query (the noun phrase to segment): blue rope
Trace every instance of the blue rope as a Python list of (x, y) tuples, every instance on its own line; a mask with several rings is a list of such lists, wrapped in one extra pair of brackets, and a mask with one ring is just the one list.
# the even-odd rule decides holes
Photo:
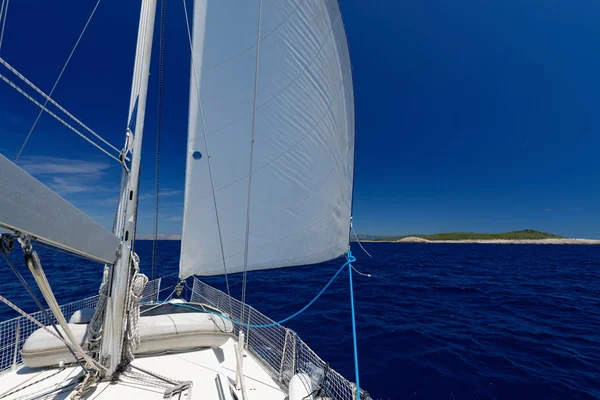
[(356, 330), (355, 311), (354, 298), (352, 272), (353, 268), (350, 259), (356, 260), (352, 255), (350, 249), (348, 252), (348, 263), (350, 267), (349, 269), (348, 267), (349, 275), (350, 294), (351, 304), (352, 324), (353, 342), (354, 356), (355, 368), (356, 390), (356, 396), (357, 400), (361, 400), (359, 377), (358, 353), (357, 348), (357, 337)]
[(215, 315), (220, 317), (242, 327), (246, 327), (260, 329), (267, 328), (283, 324), (299, 315), (306, 310), (319, 299), (319, 298), (329, 287), (341, 272), (348, 266), (356, 260), (349, 251), (347, 255), (347, 260), (318, 294), (306, 305), (302, 309), (288, 317), (274, 323), (261, 325), (249, 324), (238, 321), (219, 313), (206, 310), (183, 303), (169, 303), (176, 306), (187, 308)]
[(169, 303), (169, 304), (211, 314), (218, 316), (235, 324), (244, 327), (254, 328), (258, 329), (267, 328), (280, 325), (296, 317), (306, 310), (319, 299), (321, 295), (325, 292), (341, 272), (348, 266), (349, 273), (351, 308), (354, 356), (356, 387), (356, 399), (361, 400), (361, 396), (359, 380), (359, 369), (358, 362), (357, 339), (355, 314), (352, 272), (353, 268), (352, 263), (357, 261), (349, 249), (346, 256), (347, 260), (317, 295), (306, 305), (302, 309), (288, 317), (274, 323), (261, 325), (248, 324), (235, 320), (220, 313), (207, 310), (183, 303)]

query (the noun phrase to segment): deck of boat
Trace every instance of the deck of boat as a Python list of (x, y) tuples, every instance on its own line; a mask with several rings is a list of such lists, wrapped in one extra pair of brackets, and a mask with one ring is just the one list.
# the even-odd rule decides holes
[[(236, 371), (235, 341), (231, 338), (219, 348), (206, 349), (138, 358), (131, 363), (134, 366), (177, 381), (192, 381), (192, 398), (207, 400), (235, 400), (231, 393), (230, 387), (234, 387)], [(67, 368), (33, 369), (22, 366), (14, 371), (8, 371), (0, 376), (0, 399), (68, 399), (80, 376), (81, 368), (77, 366)], [(157, 379), (143, 380), (134, 379), (128, 374), (115, 383), (107, 381), (101, 382), (91, 389), (84, 398), (101, 400), (118, 399), (164, 399), (165, 388), (149, 383)], [(243, 370), (245, 378), (248, 400), (284, 400), (287, 396), (275, 381), (252, 354), (245, 352)], [(175, 395), (175, 399), (189, 399), (189, 392), (185, 392), (181, 396)], [(238, 399), (242, 399), (241, 392), (233, 390)]]

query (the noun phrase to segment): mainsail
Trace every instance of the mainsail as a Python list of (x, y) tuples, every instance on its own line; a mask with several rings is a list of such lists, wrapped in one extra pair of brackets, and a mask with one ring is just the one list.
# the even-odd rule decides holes
[(225, 265), (228, 273), (244, 271), (248, 220), (247, 270), (255, 270), (316, 263), (340, 256), (348, 249), (354, 165), (354, 105), (351, 67), (343, 22), (336, 0), (196, 0), (194, 9), (191, 83), (183, 232), (180, 276), (223, 274)]

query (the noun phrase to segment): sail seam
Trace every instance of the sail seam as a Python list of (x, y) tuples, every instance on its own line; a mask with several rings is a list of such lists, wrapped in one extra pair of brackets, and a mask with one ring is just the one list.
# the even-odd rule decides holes
[[(348, 73), (344, 77), (342, 83), (336, 93), (331, 103), (327, 106), (326, 110), (319, 118), (319, 119), (308, 132), (278, 155), (259, 167), (252, 171), (254, 173), (266, 167), (279, 159), (284, 156), (292, 150), (299, 144), (306, 139), (311, 136), (311, 135), (319, 124), (323, 121), (326, 116), (332, 112), (331, 108), (331, 104), (338, 99), (338, 96), (344, 87), (346, 80), (352, 75)], [(216, 193), (248, 177), (248, 175), (245, 175), (232, 182), (216, 189)], [(204, 196), (199, 198), (199, 200), (207, 198), (209, 196)]]
[[(285, 212), (286, 210), (293, 209), (293, 206), (306, 202), (309, 199), (315, 194), (320, 192), (324, 188), (326, 183), (327, 183), (339, 173), (340, 169), (339, 167), (331, 170), (330, 174), (324, 179), (323, 179), (315, 190), (309, 192), (308, 196), (302, 197), (304, 198), (299, 198), (282, 208), (281, 212)], [(280, 218), (281, 213), (271, 218), (262, 225), (265, 227), (270, 227), (272, 223)], [(223, 243), (226, 245), (239, 241), (240, 239), (236, 238)], [(256, 237), (260, 237), (260, 234), (265, 230), (260, 230), (254, 233)], [(321, 218), (316, 222), (318, 222), (327, 217), (328, 213), (327, 215)]]
[(269, 37), (278, 31), (283, 24), (289, 20), (296, 14), (300, 7), (306, 0), (300, 0), (297, 4), (294, 10), (281, 21), (273, 30), (266, 34), (259, 40), (257, 44), (252, 45), (239, 52), (216, 64), (212, 66), (207, 68), (206, 71), (210, 71), (216, 68), (229, 62), (253, 49), (263, 42)]
[[(323, 255), (331, 253), (334, 250), (338, 248), (338, 246), (330, 246), (328, 247), (310, 255), (311, 256), (297, 257), (292, 257), (277, 261), (276, 264), (267, 264), (263, 263), (255, 264), (249, 264), (250, 268), (255, 267), (265, 270), (273, 268), (284, 268), (296, 266), (308, 265), (317, 263), (314, 260)], [(346, 253), (349, 248), (346, 246), (334, 255), (329, 257), (328, 260), (334, 259)], [(204, 275), (208, 276), (212, 275), (216, 275), (221, 272), (217, 270), (207, 270), (200, 274), (196, 274), (200, 276)]]
[[(306, 74), (309, 68), (313, 66), (315, 62), (322, 53), (322, 51), (329, 38), (334, 39), (333, 32), (337, 25), (341, 21), (341, 17), (338, 17), (332, 24), (332, 26), (315, 55), (307, 64), (303, 69), (303, 71), (292, 79), (287, 86), (286, 86), (267, 100), (256, 107), (256, 110), (261, 109), (272, 102), (284, 93), (295, 83)], [(225, 129), (228, 127), (233, 125), (244, 118), (252, 114), (252, 112), (248, 112), (244, 114), (220, 127), (212, 130), (206, 133), (208, 135), (212, 135)]]
[[(321, 223), (329, 217), (336, 214), (335, 212), (330, 212), (325, 215), (312, 224), (300, 230), (295, 231), (271, 241), (254, 247), (253, 249), (257, 249), (272, 245), (286, 239), (298, 234), (306, 231)], [(330, 249), (337, 247), (336, 245), (332, 247), (328, 247), (317, 252), (316, 254), (319, 254), (325, 252)], [(284, 263), (291, 260), (296, 259), (295, 257), (279, 261)], [(241, 251), (236, 253), (231, 254), (230, 257), (237, 256), (243, 253)], [(205, 264), (210, 265), (213, 261), (206, 261)]]

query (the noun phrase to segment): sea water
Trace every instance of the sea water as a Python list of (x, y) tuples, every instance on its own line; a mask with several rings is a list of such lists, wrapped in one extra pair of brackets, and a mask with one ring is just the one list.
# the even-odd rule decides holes
[[(600, 397), (600, 246), (578, 245), (524, 245), (364, 243), (372, 258), (353, 245), (357, 269), (373, 277), (354, 275), (360, 375), (361, 385), (376, 399), (590, 399)], [(304, 341), (335, 369), (352, 381), (354, 374), (348, 273), (344, 272), (312, 307), (286, 325), (296, 331)], [(301, 308), (317, 294), (345, 260), (341, 259), (318, 265), (248, 273), (247, 301), (274, 320), (282, 319)], [(96, 294), (102, 275), (101, 265), (53, 251), (39, 250), (49, 280), (60, 304)], [(176, 241), (159, 241), (158, 275), (171, 275), (163, 280), (163, 289), (176, 283), (180, 243)], [(37, 310), (8, 267), (3, 266), (0, 273), (0, 293), (27, 311)], [(151, 274), (152, 242), (140, 240), (136, 245), (144, 273)], [(229, 280), (232, 296), (241, 297), (241, 275), (233, 273)], [(29, 282), (33, 283), (20, 255), (16, 250), (11, 257)], [(209, 284), (225, 290), (224, 277), (202, 278)], [(16, 315), (9, 308), (0, 306), (0, 320)], [(163, 297), (171, 293), (169, 288), (162, 293)]]

